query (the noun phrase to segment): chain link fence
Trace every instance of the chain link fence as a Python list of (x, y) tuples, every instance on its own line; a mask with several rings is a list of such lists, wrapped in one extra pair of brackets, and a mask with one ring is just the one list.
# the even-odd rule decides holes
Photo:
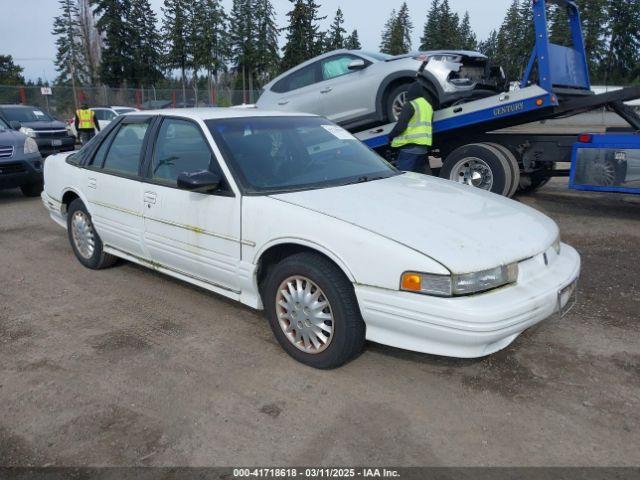
[(166, 89), (158, 89), (154, 87), (134, 89), (101, 87), (86, 87), (76, 88), (75, 93), (71, 87), (51, 87), (49, 96), (40, 86), (8, 86), (0, 85), (0, 104), (22, 104), (35, 106), (44, 109), (60, 119), (66, 119), (72, 117), (77, 106), (87, 103), (91, 107), (116, 105), (134, 107), (140, 109), (185, 108), (198, 107), (225, 107), (256, 102), (260, 92), (253, 90), (235, 90), (224, 87), (215, 87), (210, 90), (189, 88), (183, 92), (182, 88)]

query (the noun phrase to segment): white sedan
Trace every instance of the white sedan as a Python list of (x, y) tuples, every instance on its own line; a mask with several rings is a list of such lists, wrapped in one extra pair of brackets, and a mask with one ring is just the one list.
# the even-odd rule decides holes
[(506, 347), (524, 330), (573, 304), (581, 258), (573, 248), (560, 242), (558, 226), (543, 214), (509, 199), (437, 178), (399, 172), (343, 129), (321, 117), (237, 109), (201, 109), (133, 113), (120, 117), (77, 153), (52, 155), (45, 164), (43, 201), (53, 220), (67, 229), (71, 246), (80, 263), (95, 270), (113, 265), (118, 257), (144, 265), (266, 312), (272, 330), (285, 351), (299, 361), (317, 368), (338, 367), (361, 353), (365, 339), (418, 352), (465, 358), (485, 356)]

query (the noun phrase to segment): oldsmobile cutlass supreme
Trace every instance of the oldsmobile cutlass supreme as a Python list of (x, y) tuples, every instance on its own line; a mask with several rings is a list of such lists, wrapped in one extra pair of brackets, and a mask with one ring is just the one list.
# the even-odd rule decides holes
[(52, 155), (45, 164), (43, 201), (53, 220), (67, 229), (71, 247), (79, 261), (91, 270), (109, 267), (119, 258), (138, 263), (265, 311), (278, 342), (293, 358), (316, 368), (336, 368), (358, 355), (367, 340), (415, 351), (453, 357), (481, 357), (507, 347), (523, 330), (572, 305), (581, 261), (574, 248), (561, 243), (556, 223), (533, 209), (497, 195), (441, 179), (400, 172), (339, 127), (321, 117), (238, 109), (198, 109), (131, 113), (116, 120), (77, 153)]

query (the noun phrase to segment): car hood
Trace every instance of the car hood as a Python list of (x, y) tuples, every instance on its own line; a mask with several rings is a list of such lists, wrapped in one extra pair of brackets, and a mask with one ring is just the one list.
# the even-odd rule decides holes
[(14, 130), (10, 129), (0, 129), (0, 145), (2, 145), (18, 147), (18, 146), (22, 147), (25, 143), (26, 135)]
[(272, 198), (308, 209), (344, 221), (382, 236), (420, 252), (445, 266), (453, 273), (475, 272), (526, 259), (542, 252), (552, 245), (559, 233), (557, 225), (546, 216), (513, 200), (446, 180), (407, 173), (382, 180), (333, 188), (273, 195)]
[(66, 125), (62, 122), (55, 120), (51, 121), (39, 121), (25, 122), (21, 122), (21, 126), (27, 128), (31, 128), (35, 130), (62, 130), (66, 129)]

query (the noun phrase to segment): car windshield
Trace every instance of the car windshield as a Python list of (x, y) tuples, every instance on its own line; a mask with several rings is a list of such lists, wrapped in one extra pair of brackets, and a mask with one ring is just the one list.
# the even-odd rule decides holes
[(400, 174), (396, 169), (345, 130), (320, 117), (251, 117), (206, 121), (207, 125), (236, 175), (249, 193), (269, 193), (322, 188), (375, 180)]
[(120, 115), (136, 111), (134, 108), (114, 108), (115, 113), (119, 115)]
[(362, 54), (363, 54), (376, 60), (381, 61), (385, 61), (393, 57), (392, 56), (383, 53), (375, 52), (363, 51)]
[(37, 122), (39, 121), (48, 122), (53, 120), (48, 114), (38, 108), (20, 107), (3, 107), (2, 112), (9, 121), (28, 122)]

